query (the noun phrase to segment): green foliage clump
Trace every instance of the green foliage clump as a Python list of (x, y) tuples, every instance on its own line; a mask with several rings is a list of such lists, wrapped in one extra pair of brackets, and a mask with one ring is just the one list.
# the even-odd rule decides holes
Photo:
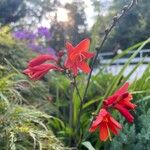
[[(56, 138), (51, 130), (48, 125), (51, 120), (51, 119), (55, 120), (55, 118), (51, 116), (50, 116), (43, 112), (36, 109), (33, 106), (25, 104), (27, 102), (26, 101), (17, 90), (16, 88), (19, 81), (15, 82), (15, 78), (18, 74), (7, 73), (3, 71), (1, 71), (0, 84), (0, 146), (1, 150), (9, 149), (12, 150), (43, 150), (41, 149), (48, 150), (64, 150), (64, 147), (62, 143)], [(5, 73), (5, 77), (3, 77), (4, 75)]]
[(24, 69), (26, 67), (26, 63), (30, 58), (33, 54), (31, 51), (29, 53), (29, 49), (26, 48), (24, 44), (19, 43), (19, 41), (15, 41), (15, 40), (12, 35), (10, 31), (11, 31), (11, 28), (8, 26), (3, 26), (5, 27), (0, 28), (0, 63), (4, 65), (6, 65), (6, 61), (5, 59), (9, 60), (10, 63), (14, 66), (19, 69)]

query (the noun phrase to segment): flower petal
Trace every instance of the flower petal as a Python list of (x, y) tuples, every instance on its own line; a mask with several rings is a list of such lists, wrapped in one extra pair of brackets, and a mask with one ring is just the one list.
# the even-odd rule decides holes
[(89, 48), (90, 44), (90, 40), (89, 39), (85, 39), (81, 41), (75, 48), (75, 50), (79, 53), (83, 51), (87, 51)]
[(118, 104), (116, 104), (115, 107), (127, 120), (128, 122), (132, 123), (134, 119), (134, 117), (130, 114), (128, 110), (122, 106)]
[(52, 69), (53, 70), (63, 71), (63, 69), (59, 67), (52, 64), (40, 64), (42, 65), (34, 66), (35, 67), (30, 67), (24, 70), (23, 73), (24, 73), (30, 77), (30, 78), (34, 80), (38, 80), (43, 77), (47, 72), (48, 74), (48, 71)]
[(55, 65), (51, 64), (43, 64), (33, 67), (29, 68), (34, 71), (41, 71), (46, 70), (49, 69), (47, 70), (52, 69), (62, 71), (63, 69)]
[(108, 126), (111, 131), (114, 135), (118, 135), (119, 131), (120, 130), (116, 130), (118, 129), (110, 123), (112, 122), (108, 122)]
[(67, 58), (64, 65), (66, 68), (71, 69), (71, 67), (75, 64), (68, 58)]
[(83, 72), (88, 73), (91, 71), (90, 67), (88, 66), (86, 62), (81, 62), (77, 64), (79, 65), (78, 66)]
[(109, 117), (111, 125), (114, 126), (119, 129), (123, 129), (122, 128), (121, 124), (112, 117), (110, 115), (110, 119)]
[(98, 114), (98, 116), (106, 117), (104, 116), (108, 115), (108, 113), (105, 108), (104, 108), (100, 109), (100, 110)]
[(47, 70), (43, 71), (35, 72), (33, 75), (29, 76), (32, 80), (40, 80), (44, 75), (48, 73), (49, 70)]
[(70, 42), (66, 42), (66, 47), (69, 57), (70, 55), (74, 50), (74, 48)]
[(88, 59), (92, 58), (95, 54), (96, 53), (92, 53), (85, 51), (83, 51), (82, 54)]
[(103, 101), (104, 106), (109, 107), (113, 105), (117, 100), (118, 96), (116, 95), (111, 95), (113, 96), (109, 96), (106, 100)]
[(130, 101), (131, 99), (132, 98), (128, 97), (126, 98), (125, 99), (120, 101), (119, 104), (120, 105), (128, 109), (135, 109), (136, 105), (130, 102), (132, 101)]
[(128, 81), (127, 83), (126, 83), (115, 92), (115, 95), (120, 95), (126, 92), (127, 92), (129, 85)]
[(102, 116), (98, 116), (97, 115), (96, 120), (94, 120), (89, 130), (90, 132), (94, 132), (99, 126), (99, 125), (101, 122), (103, 118)]
[(26, 74), (30, 73), (30, 69), (28, 68), (24, 70), (23, 73)]
[(93, 126), (93, 125), (89, 128), (89, 132), (93, 132), (99, 127), (97, 126)]
[(100, 124), (100, 131), (99, 136), (101, 141), (106, 141), (109, 135), (109, 133), (108, 129), (107, 124), (103, 122), (103, 123)]
[(49, 60), (57, 61), (57, 60), (54, 56), (46, 54), (42, 55), (40, 55), (30, 61), (28, 65), (30, 67), (34, 67), (35, 66), (40, 65), (46, 61)]

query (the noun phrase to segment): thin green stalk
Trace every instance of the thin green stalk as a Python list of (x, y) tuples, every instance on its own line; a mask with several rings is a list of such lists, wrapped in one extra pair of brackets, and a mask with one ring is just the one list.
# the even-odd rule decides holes
[(76, 89), (78, 96), (80, 100), (81, 102), (82, 100), (82, 99), (79, 89), (77, 85), (76, 79), (77, 78), (73, 77), (74, 81), (74, 85)]
[[(73, 83), (71, 82), (70, 86), (71, 92), (72, 93), (70, 97), (69, 111), (69, 125), (72, 130), (73, 128), (73, 114), (74, 110), (72, 109), (74, 108), (73, 104), (74, 106), (73, 102), (73, 98), (74, 88), (75, 88)], [(70, 139), (69, 143), (70, 141), (70, 146), (73, 146), (72, 143), (73, 138), (71, 134), (70, 137)]]

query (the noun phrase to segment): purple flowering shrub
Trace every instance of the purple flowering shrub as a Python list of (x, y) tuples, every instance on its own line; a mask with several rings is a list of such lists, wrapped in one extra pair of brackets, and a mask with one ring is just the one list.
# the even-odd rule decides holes
[(43, 36), (48, 39), (51, 39), (51, 34), (48, 28), (44, 27), (39, 27), (37, 31), (38, 35), (42, 37)]
[(16, 31), (12, 33), (14, 38), (17, 40), (19, 40), (25, 43), (29, 49), (30, 49), (35, 52), (43, 54), (44, 53), (49, 54), (56, 55), (56, 51), (51, 47), (47, 44), (51, 39), (52, 37), (52, 35), (48, 28), (44, 27), (38, 27), (40, 28), (36, 28), (38, 29), (34, 31), (28, 31), (24, 29)]
[(23, 40), (27, 40), (31, 41), (35, 39), (36, 38), (36, 34), (30, 31), (22, 30), (21, 30), (14, 32), (13, 35), (16, 39)]

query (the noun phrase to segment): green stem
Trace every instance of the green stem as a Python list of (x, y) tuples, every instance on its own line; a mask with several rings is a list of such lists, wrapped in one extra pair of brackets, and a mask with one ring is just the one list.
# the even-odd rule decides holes
[[(73, 115), (74, 109), (73, 111), (74, 108), (73, 99), (74, 85), (72, 82), (70, 86), (71, 90), (71, 94), (72, 93), (70, 97), (69, 111), (69, 123), (70, 129), (74, 130), (73, 129)], [(70, 146), (74, 146), (72, 145), (73, 143), (73, 138), (71, 134), (70, 137)]]

